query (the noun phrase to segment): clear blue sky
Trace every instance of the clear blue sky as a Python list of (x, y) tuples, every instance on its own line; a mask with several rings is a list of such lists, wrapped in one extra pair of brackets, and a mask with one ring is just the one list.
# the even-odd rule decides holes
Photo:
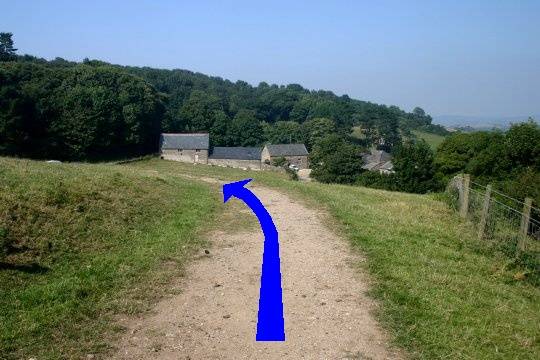
[(311, 89), (326, 89), (360, 99), (400, 106), (408, 111), (418, 104), (431, 114), (494, 115), (526, 115), (540, 112), (540, 1), (511, 0), (439, 1), (293, 1), (197, 1), (165, 0), (123, 1), (0, 0), (1, 17), (0, 30), (12, 32), (20, 53), (26, 53), (50, 59), (56, 56), (79, 61), (86, 57), (120, 64), (187, 69), (234, 80), (242, 79), (256, 85), (261, 81), (280, 84), (297, 83)]

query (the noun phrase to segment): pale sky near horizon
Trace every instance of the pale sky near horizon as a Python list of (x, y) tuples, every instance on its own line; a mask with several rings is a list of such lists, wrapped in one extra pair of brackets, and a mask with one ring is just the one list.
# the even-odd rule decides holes
[(35, 0), (15, 1), (0, 0), (0, 31), (13, 32), (18, 52), (51, 59), (58, 56), (70, 60), (79, 61), (86, 57), (126, 65), (187, 69), (233, 80), (244, 80), (254, 85), (262, 81), (280, 84), (297, 83), (309, 89), (324, 89), (363, 100), (399, 106), (408, 111), (419, 105), (432, 115), (453, 114), (476, 116), (532, 115), (540, 113), (540, 0), (414, 1), (245, 1), (155, 1), (99, 0), (82, 2), (62, 0), (39, 1)]

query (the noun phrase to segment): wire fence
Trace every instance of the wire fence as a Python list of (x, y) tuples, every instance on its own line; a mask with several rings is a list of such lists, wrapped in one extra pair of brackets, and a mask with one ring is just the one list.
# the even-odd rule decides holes
[(489, 247), (499, 251), (510, 257), (518, 265), (526, 267), (537, 278), (540, 274), (540, 210), (530, 198), (519, 200), (493, 189), (491, 185), (483, 185), (470, 180), (469, 175), (461, 175), (451, 179), (446, 192), (450, 193), (451, 204), (460, 215), (473, 223), (478, 231), (478, 238)]

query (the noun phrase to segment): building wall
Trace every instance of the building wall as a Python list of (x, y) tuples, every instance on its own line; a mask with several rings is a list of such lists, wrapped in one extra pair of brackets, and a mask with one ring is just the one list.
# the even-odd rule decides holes
[(208, 164), (220, 166), (224, 166), (238, 168), (243, 168), (257, 170), (261, 170), (261, 161), (257, 160), (248, 160), (226, 159), (216, 159), (208, 158)]
[[(309, 164), (308, 157), (306, 156), (285, 156), (282, 158), (285, 158), (288, 163), (296, 165), (300, 169), (307, 169), (309, 168)], [(281, 157), (269, 157), (270, 165), (273, 164), (274, 160), (281, 158)]]
[[(309, 167), (309, 163), (308, 156), (284, 156), (285, 159), (291, 164), (297, 165), (299, 169), (308, 169)], [(275, 160), (281, 157), (274, 157), (270, 156), (268, 149), (265, 147), (262, 152), (261, 155), (261, 160), (264, 164), (267, 159), (271, 164), (272, 164), (274, 160)]]
[(271, 162), (271, 158), (268, 150), (266, 146), (265, 146), (262, 151), (261, 154), (261, 161), (264, 163), (267, 159), (267, 162)]
[(191, 150), (163, 149), (161, 152), (161, 157), (164, 159), (177, 161), (191, 163), (197, 163), (208, 164), (208, 150)]
[(297, 165), (299, 169), (305, 169), (309, 168), (308, 157), (306, 156), (285, 156), (285, 159), (291, 164)]

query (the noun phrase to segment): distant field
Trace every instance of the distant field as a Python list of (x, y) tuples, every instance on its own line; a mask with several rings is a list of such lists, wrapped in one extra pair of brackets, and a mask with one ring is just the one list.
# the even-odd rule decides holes
[(445, 138), (444, 136), (428, 133), (416, 130), (411, 131), (416, 137), (420, 139), (424, 139), (430, 146), (433, 150), (436, 150), (439, 145), (443, 142)]

